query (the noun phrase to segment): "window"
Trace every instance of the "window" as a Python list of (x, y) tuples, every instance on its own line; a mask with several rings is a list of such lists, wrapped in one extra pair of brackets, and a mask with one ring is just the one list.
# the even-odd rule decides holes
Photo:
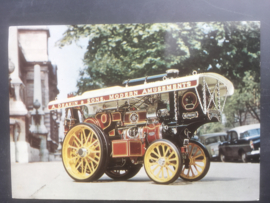
[(247, 137), (260, 136), (260, 128), (256, 129), (252, 129), (244, 132), (240, 134), (240, 138), (243, 139)]
[(218, 140), (219, 142), (218, 137), (209, 137), (211, 138), (207, 138), (205, 141), (205, 143), (206, 145), (218, 142)]
[(231, 140), (231, 132), (228, 132), (227, 141), (230, 142)]
[(238, 140), (238, 137), (236, 132), (234, 131), (232, 131), (231, 134), (231, 139), (234, 140)]
[(220, 141), (222, 142), (226, 141), (226, 137), (224, 136), (220, 136)]

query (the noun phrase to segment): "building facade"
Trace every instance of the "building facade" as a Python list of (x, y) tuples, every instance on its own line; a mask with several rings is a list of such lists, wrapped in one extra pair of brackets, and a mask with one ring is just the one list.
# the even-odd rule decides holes
[[(51, 112), (47, 110), (47, 105), (50, 100), (54, 100), (59, 92), (57, 85), (57, 66), (53, 65), (49, 60), (48, 53), (48, 39), (50, 36), (49, 30), (45, 27), (10, 27), (9, 32), (9, 59), (10, 81), (9, 107), (10, 111), (10, 138), (11, 162), (17, 162), (21, 163), (37, 161), (50, 161), (54, 159), (54, 153), (58, 147), (59, 137), (59, 122), (61, 116), (59, 112)], [(38, 130), (40, 125), (45, 125), (44, 129), (42, 133), (33, 130), (36, 125)], [(35, 95), (40, 95), (39, 104), (38, 109), (35, 105)]]

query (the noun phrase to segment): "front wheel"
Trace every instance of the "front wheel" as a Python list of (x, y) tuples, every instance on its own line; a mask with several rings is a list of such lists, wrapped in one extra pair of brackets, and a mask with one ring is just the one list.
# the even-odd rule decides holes
[(210, 157), (208, 152), (206, 148), (200, 142), (196, 142), (196, 141), (191, 140), (189, 141), (188, 150), (188, 157), (184, 161), (181, 173), (180, 172), (180, 176), (183, 180), (192, 181), (197, 181), (203, 178), (207, 173), (209, 169), (210, 165)]
[(65, 138), (63, 143), (62, 154), (62, 159), (65, 169), (70, 177), (77, 181), (93, 181), (99, 179), (104, 173), (107, 166), (108, 148), (106, 144), (104, 132), (97, 129), (97, 127), (93, 124), (78, 124), (69, 130)]
[(181, 169), (182, 164), (181, 159), (181, 157), (179, 151), (175, 145), (171, 142), (167, 140), (159, 139), (161, 140), (154, 141), (147, 149), (145, 153), (144, 160), (144, 164), (145, 170), (150, 179), (151, 179), (155, 182), (161, 184), (166, 184), (174, 182), (177, 179)]

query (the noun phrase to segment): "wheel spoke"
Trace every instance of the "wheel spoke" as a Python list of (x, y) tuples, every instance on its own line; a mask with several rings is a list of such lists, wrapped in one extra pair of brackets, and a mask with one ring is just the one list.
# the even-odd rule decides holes
[(80, 147), (76, 140), (74, 139), (73, 138), (73, 143), (71, 144), (75, 143), (75, 145), (79, 148)]
[(91, 161), (96, 163), (96, 164), (100, 163), (91, 157), (89, 155), (88, 157)]
[(195, 176), (193, 170), (192, 166), (191, 168), (190, 166), (191, 169), (192, 177)]
[(157, 166), (153, 169), (152, 170), (153, 172), (159, 167), (158, 163)]
[(98, 159), (99, 162), (100, 156), (96, 154), (95, 153), (95, 157), (93, 158)]
[(85, 129), (82, 130), (83, 134), (83, 138), (86, 144), (86, 140)]
[(76, 158), (77, 159), (81, 158), (78, 156), (77, 156), (70, 158), (69, 161), (70, 162), (74, 161), (75, 158), (75, 162), (77, 162)]
[(165, 147), (166, 146), (162, 145), (162, 149), (163, 157), (165, 157)]
[(148, 160), (153, 160), (158, 161), (158, 158), (155, 158), (151, 156), (152, 157)]
[(201, 166), (197, 164), (194, 164), (197, 166), (202, 169), (204, 169), (204, 166)]
[(172, 171), (172, 169), (167, 166), (166, 165), (166, 169), (168, 169), (173, 175), (174, 171)]
[[(81, 162), (77, 165), (76, 169), (78, 169), (80, 166), (82, 162)], [(80, 160), (79, 158), (77, 162)]]
[(173, 163), (168, 164), (175, 167), (177, 166), (177, 164)]
[(177, 158), (172, 158), (168, 160), (169, 162), (173, 161), (177, 161)]
[(184, 173), (185, 169), (186, 169), (184, 165), (183, 166), (181, 173), (182, 175)]
[(87, 162), (83, 162), (86, 164), (83, 164), (84, 172), (85, 175), (86, 173), (86, 168), (87, 170), (86, 163)]
[(67, 147), (73, 149), (77, 150), (79, 149), (73, 146), (70, 145)]
[(99, 141), (97, 140), (96, 140), (88, 146), (88, 149), (93, 145)]
[(164, 156), (165, 158), (169, 150), (169, 148), (168, 146), (164, 154)]
[[(197, 153), (199, 149), (197, 145), (195, 153), (191, 156), (194, 157)], [(200, 155), (200, 154), (199, 153), (199, 155)]]
[(201, 163), (205, 163), (205, 159), (200, 159), (202, 160), (198, 159), (200, 160), (194, 160), (196, 164), (198, 162)]
[[(150, 152), (154, 154), (158, 157), (160, 157), (160, 155), (159, 155), (154, 151)], [(153, 158), (155, 157), (150, 156)], [(156, 160), (157, 160), (157, 159), (156, 158)]]
[(95, 168), (92, 161), (91, 160), (90, 164), (92, 168), (92, 172)]
[[(73, 137), (75, 137), (75, 139), (80, 143), (80, 147), (82, 145), (81, 142), (75, 133), (74, 132)], [(75, 140), (74, 139), (74, 141), (75, 141)]]
[(82, 135), (83, 137), (81, 130), (79, 133), (79, 137), (82, 147), (83, 145), (83, 139)]
[(159, 176), (162, 171), (163, 166), (162, 168), (161, 166), (160, 169), (157, 175), (158, 178)]
[(88, 162), (86, 160), (86, 164), (88, 167), (91, 174), (92, 170)]
[(191, 149), (188, 156), (190, 158), (191, 155), (193, 150), (194, 146), (193, 144), (189, 145), (191, 146)]
[(83, 157), (81, 160), (81, 166), (82, 164), (81, 168), (82, 170), (81, 171), (83, 174), (84, 166)]
[(198, 159), (196, 158), (203, 157), (204, 159), (204, 155), (202, 154), (200, 154), (194, 157), (192, 158), (194, 159)]
[[(171, 170), (170, 168), (167, 167), (167, 166), (165, 166), (167, 172), (167, 178), (170, 178), (171, 176), (170, 177), (169, 170)], [(168, 169), (169, 169), (169, 170)]]
[(159, 146), (156, 147), (158, 153), (158, 157), (161, 157), (160, 150), (159, 151)]
[(189, 176), (190, 172), (190, 166), (187, 173), (187, 176)]
[(173, 153), (172, 151), (168, 158), (168, 160), (173, 160), (175, 158), (171, 159), (169, 159), (173, 156), (171, 155), (175, 155), (174, 151)]
[(195, 168), (198, 173), (199, 171), (196, 165), (194, 165), (194, 169)]
[(93, 150), (95, 151), (91, 151), (89, 152), (93, 154), (96, 153), (100, 153), (102, 151), (98, 150)]
[(93, 150), (99, 147), (100, 147), (99, 142), (98, 145), (95, 146), (91, 149)]
[(85, 145), (87, 143), (90, 137), (91, 137), (90, 144), (91, 142), (93, 133), (91, 132), (93, 131), (90, 131), (85, 142)]
[(158, 163), (157, 162), (154, 162), (150, 163), (150, 166), (158, 165)]

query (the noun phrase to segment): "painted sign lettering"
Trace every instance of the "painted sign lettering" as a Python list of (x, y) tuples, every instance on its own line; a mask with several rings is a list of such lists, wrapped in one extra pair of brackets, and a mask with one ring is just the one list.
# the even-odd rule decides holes
[(74, 107), (82, 105), (98, 103), (116, 100), (129, 98), (148, 95), (159, 93), (160, 93), (179, 90), (187, 88), (195, 87), (197, 85), (197, 81), (193, 79), (193, 81), (184, 82), (166, 85), (147, 88), (131, 91), (112, 94), (103, 96), (84, 99), (79, 100), (70, 102), (63, 102), (61, 103), (48, 105), (48, 109), (50, 110), (64, 108)]

